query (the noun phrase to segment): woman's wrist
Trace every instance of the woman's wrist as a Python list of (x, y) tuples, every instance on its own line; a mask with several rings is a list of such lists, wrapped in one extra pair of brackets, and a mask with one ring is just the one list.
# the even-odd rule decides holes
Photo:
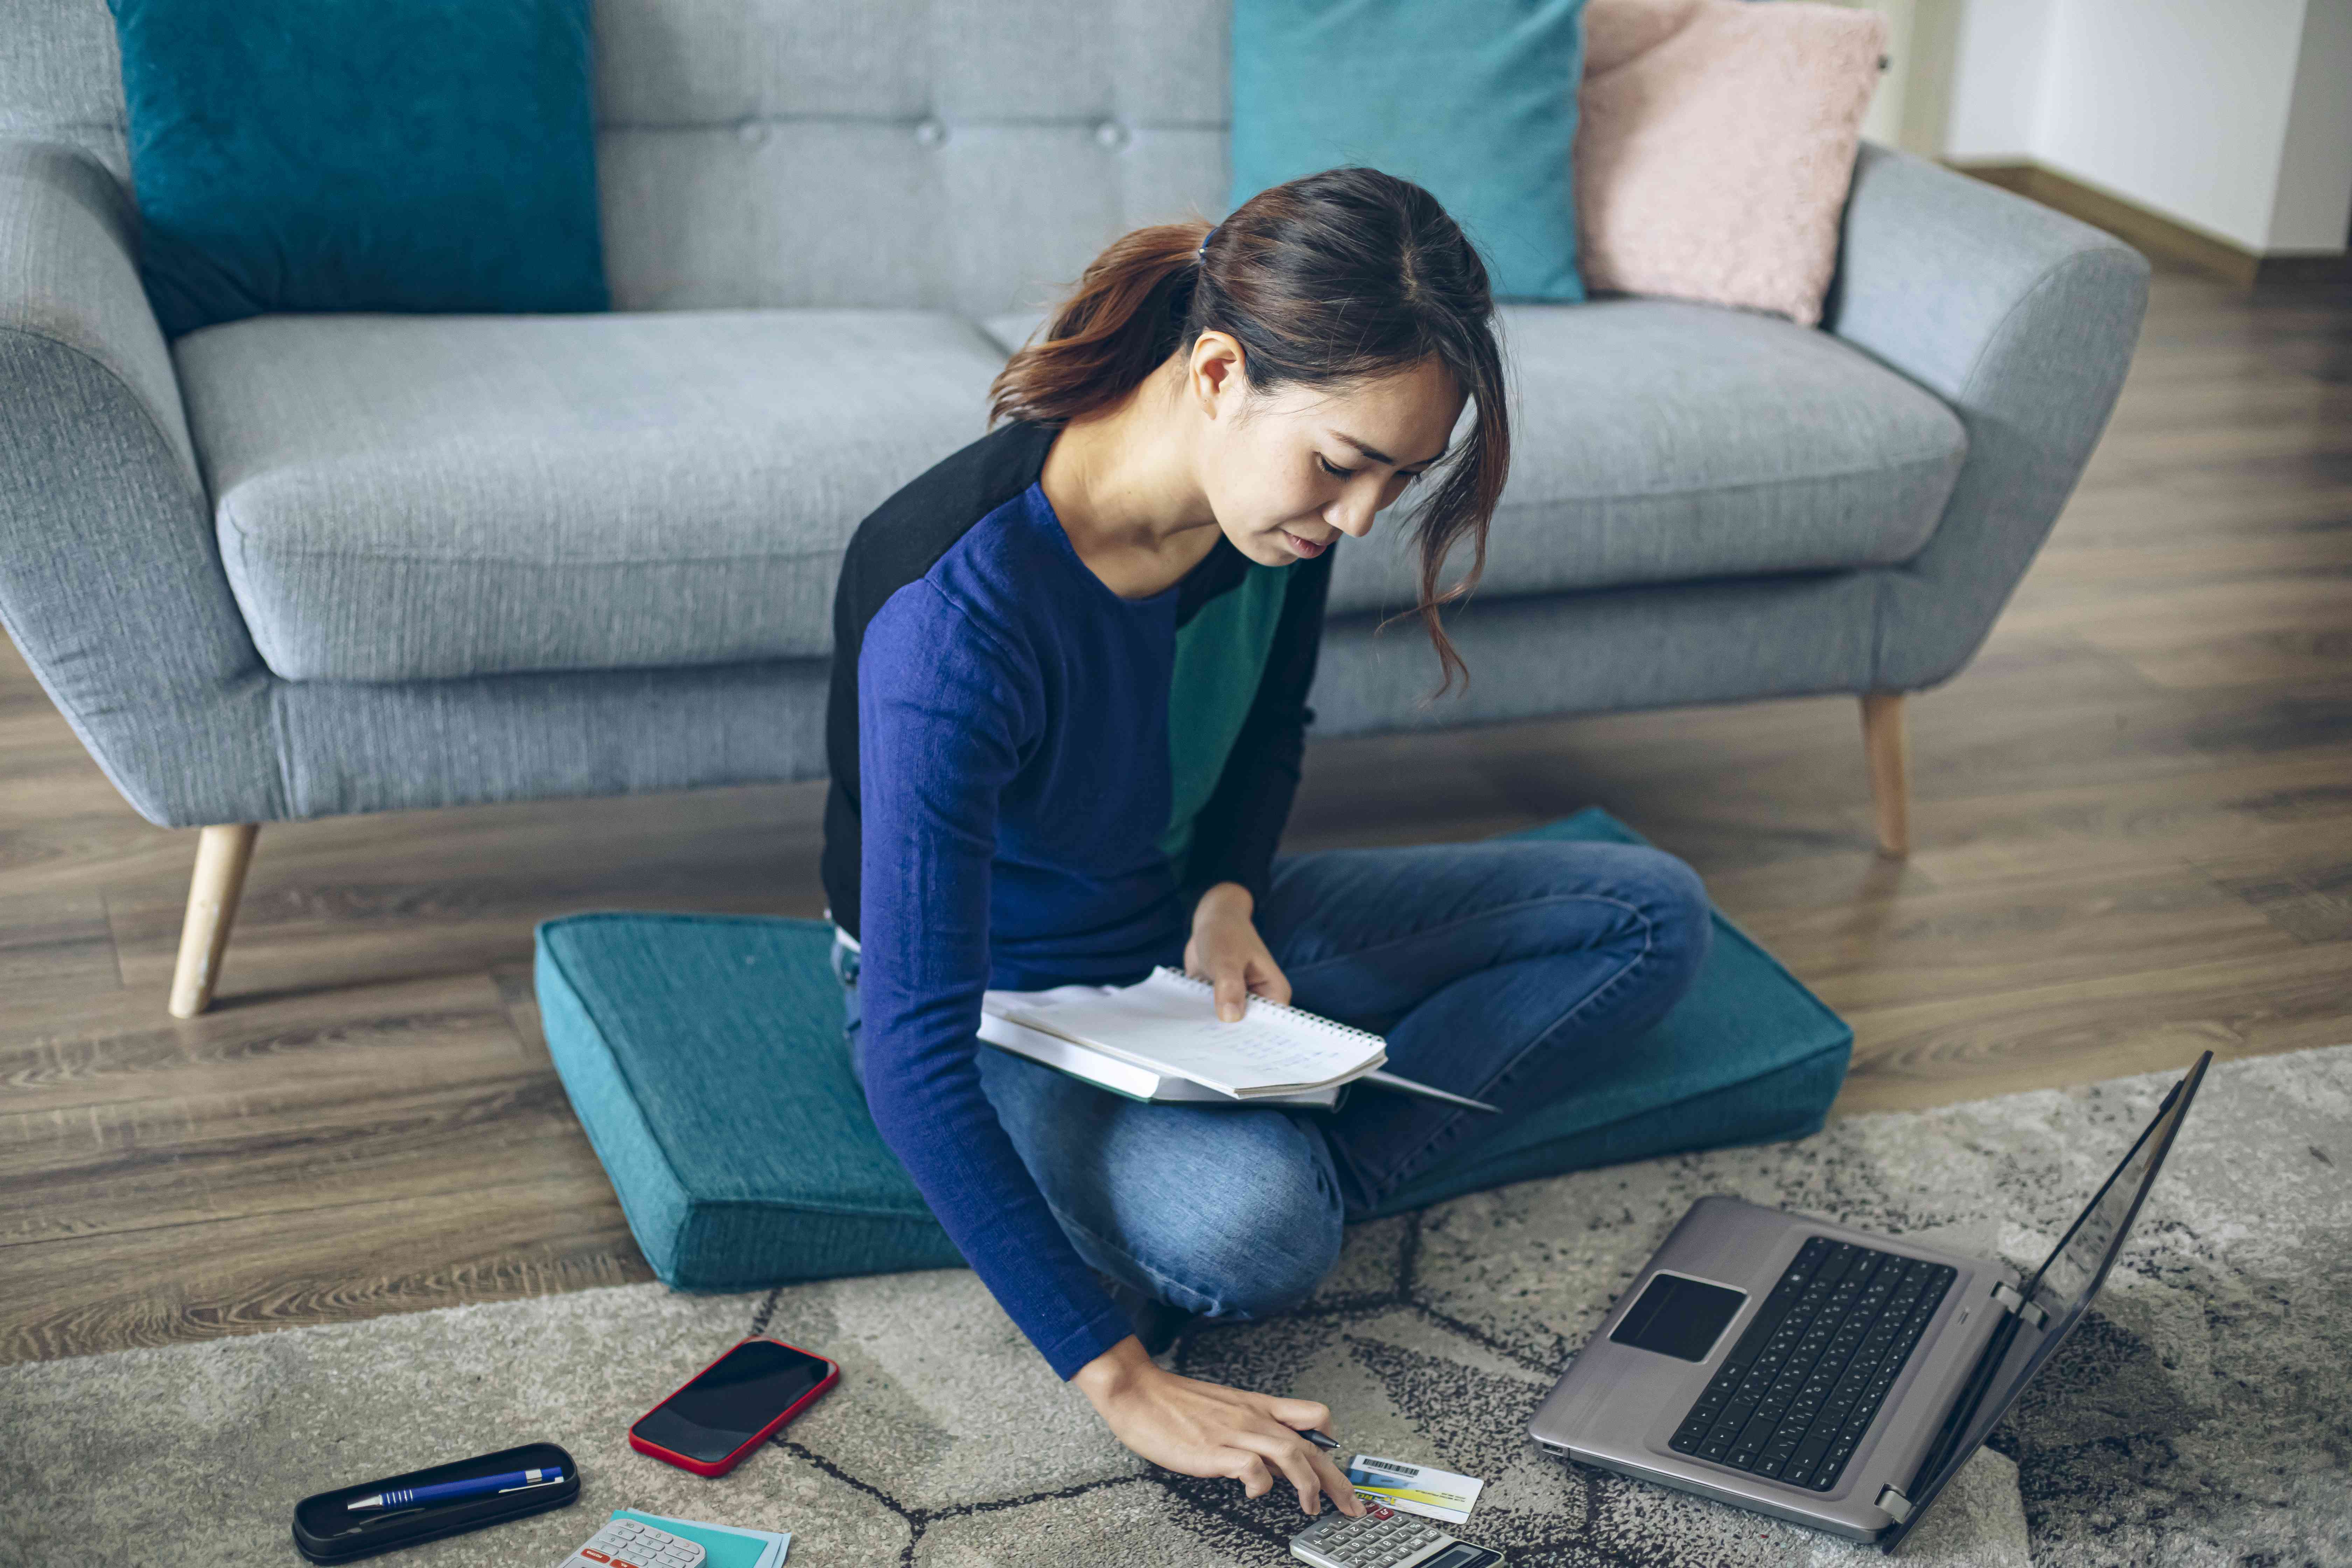
[(1078, 1369), (1071, 1380), (1100, 1413), (1127, 1395), (1161, 1371), (1151, 1360), (1138, 1336), (1130, 1334)]
[(1234, 880), (1215, 883), (1204, 891), (1196, 903), (1192, 921), (1196, 929), (1205, 919), (1237, 918), (1246, 921), (1254, 915), (1254, 896), (1244, 885)]

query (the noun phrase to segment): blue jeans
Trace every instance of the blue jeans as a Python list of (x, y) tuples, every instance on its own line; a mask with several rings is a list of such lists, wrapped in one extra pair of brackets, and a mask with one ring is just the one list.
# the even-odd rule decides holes
[[(1538, 840), (1330, 850), (1279, 858), (1255, 921), (1302, 1007), (1385, 1036), (1391, 1071), (1502, 1107), (1495, 1115), (1357, 1084), (1336, 1112), (1135, 1102), (992, 1047), (976, 1050), (984, 1091), (1073, 1246), (1088, 1264), (1145, 1293), (1214, 1320), (1249, 1319), (1285, 1310), (1307, 1295), (1339, 1257), (1343, 1226), (1434, 1164), (1573, 1091), (1590, 1064), (1624, 1047), (1687, 991), (1707, 952), (1712, 929), (1703, 883), (1683, 861), (1648, 846)], [(854, 951), (835, 941), (852, 1068), (863, 1081)]]

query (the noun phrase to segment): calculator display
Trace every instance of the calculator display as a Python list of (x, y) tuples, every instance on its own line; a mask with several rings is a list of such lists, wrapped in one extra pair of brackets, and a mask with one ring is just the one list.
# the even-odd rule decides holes
[(1465, 1543), (1458, 1543), (1444, 1554), (1421, 1566), (1421, 1568), (1481, 1568), (1481, 1565), (1499, 1562), (1499, 1555), (1486, 1549)]

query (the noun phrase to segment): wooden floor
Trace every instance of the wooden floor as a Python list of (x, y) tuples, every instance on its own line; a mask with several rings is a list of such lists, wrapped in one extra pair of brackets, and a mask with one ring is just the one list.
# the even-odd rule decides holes
[[(2252, 298), (2184, 274), (2163, 274), (2121, 407), (2079, 493), (1973, 667), (1911, 702), (1916, 852), (1901, 865), (1874, 856), (1855, 702), (1826, 699), (1528, 724), (1429, 737), (1315, 743), (1286, 847), (1475, 837), (1601, 804), (1702, 870), (1718, 902), (1853, 1024), (1858, 1043), (1842, 1110), (1914, 1107), (2180, 1065), (2204, 1047), (2231, 1057), (2352, 1040), (2352, 304), (2307, 295)], [(177, 1023), (163, 1009), (194, 836), (148, 826), (119, 799), (13, 653), (0, 648), (0, 1362), (56, 1357), (649, 1278), (539, 1038), (528, 971), (532, 921), (570, 909), (637, 907), (817, 914), (821, 784), (375, 817), (265, 827), (214, 1013)]]

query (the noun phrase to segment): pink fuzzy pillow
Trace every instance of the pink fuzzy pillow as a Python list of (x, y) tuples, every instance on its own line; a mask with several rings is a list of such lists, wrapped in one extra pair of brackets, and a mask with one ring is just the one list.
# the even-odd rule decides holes
[(1878, 14), (1797, 0), (1591, 0), (1585, 11), (1586, 58), (1574, 154), (1580, 265), (1588, 289), (1687, 299), (1781, 314), (1805, 326), (1816, 325), (1834, 267), (1841, 215), (1856, 153), (1860, 124), (1877, 84), (1887, 26)]

